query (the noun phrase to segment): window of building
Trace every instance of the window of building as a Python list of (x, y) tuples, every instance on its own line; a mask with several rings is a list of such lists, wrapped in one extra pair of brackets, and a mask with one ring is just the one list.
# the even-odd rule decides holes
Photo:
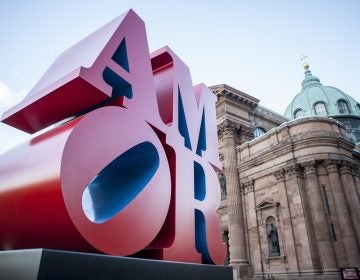
[(294, 113), (294, 118), (297, 119), (303, 117), (304, 117), (304, 110), (300, 108), (298, 109), (296, 109)]
[(337, 103), (340, 115), (341, 114), (348, 114), (350, 113), (347, 102), (344, 100), (338, 100)]
[(265, 129), (261, 128), (262, 127), (257, 127), (256, 129), (255, 127), (254, 134), (254, 138), (256, 138), (266, 133)]
[(330, 207), (327, 194), (326, 190), (324, 185), (322, 185), (323, 192), (324, 198), (326, 209), (328, 214), (331, 214), (330, 209)]
[(358, 104), (355, 106), (357, 113), (359, 113), (360, 115), (360, 104)]
[(327, 115), (327, 111), (326, 108), (325, 103), (321, 102), (318, 102), (314, 104), (314, 108), (315, 114), (321, 116), (325, 116)]
[(329, 224), (331, 225), (332, 236), (334, 241), (338, 241), (337, 240), (334, 224), (333, 223)]

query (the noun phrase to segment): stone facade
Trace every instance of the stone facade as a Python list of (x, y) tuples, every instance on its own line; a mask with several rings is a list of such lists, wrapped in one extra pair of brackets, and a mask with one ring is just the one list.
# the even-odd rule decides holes
[[(351, 142), (347, 140), (345, 127), (337, 121), (324, 117), (315, 117), (303, 118), (288, 122), (284, 118), (268, 109), (259, 106), (257, 99), (224, 85), (211, 87), (218, 97), (217, 109), (220, 156), (223, 163), (223, 173), (226, 179), (226, 194), (224, 193), (219, 211), (221, 218), (224, 241), (228, 242), (229, 252), (229, 265), (233, 265), (236, 278), (247, 279), (262, 279), (263, 275), (271, 275), (276, 279), (340, 279), (339, 267), (360, 267), (360, 175), (359, 171), (360, 159)], [(253, 131), (260, 126), (268, 133), (254, 139)]]

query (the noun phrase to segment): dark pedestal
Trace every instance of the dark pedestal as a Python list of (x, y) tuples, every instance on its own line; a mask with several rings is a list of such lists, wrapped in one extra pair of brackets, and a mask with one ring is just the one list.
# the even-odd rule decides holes
[(232, 267), (180, 263), (150, 260), (110, 256), (95, 254), (73, 252), (42, 249), (30, 249), (28, 250), (0, 251), (0, 280), (38, 280), (49, 279), (53, 280), (76, 279), (96, 280), (100, 279), (133, 280), (147, 280), (151, 279), (164, 280), (232, 280)]

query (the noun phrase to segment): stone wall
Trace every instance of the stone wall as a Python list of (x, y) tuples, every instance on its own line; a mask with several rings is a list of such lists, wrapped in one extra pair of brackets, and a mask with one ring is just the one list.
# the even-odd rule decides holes
[[(359, 246), (360, 242), (359, 215), (360, 211), (359, 194), (359, 177), (358, 170), (359, 160), (354, 158), (352, 154), (353, 145), (345, 137), (347, 133), (341, 124), (331, 119), (320, 117), (310, 117), (296, 120), (282, 124), (261, 137), (245, 143), (237, 148), (238, 173), (240, 182), (240, 189), (244, 222), (247, 257), (251, 268), (251, 273), (255, 278), (265, 274), (277, 275), (276, 279), (304, 278), (309, 279), (340, 279), (338, 267), (351, 266), (359, 266), (360, 262)], [(269, 235), (269, 226), (271, 222), (276, 226), (280, 251), (278, 255), (273, 255)], [(224, 206), (221, 213), (227, 215)], [(230, 222), (224, 218), (222, 222)]]

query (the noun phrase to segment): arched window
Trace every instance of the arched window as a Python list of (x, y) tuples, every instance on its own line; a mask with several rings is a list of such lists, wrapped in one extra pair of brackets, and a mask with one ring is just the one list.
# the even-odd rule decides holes
[(328, 115), (327, 114), (325, 103), (321, 102), (318, 102), (314, 104), (314, 110), (316, 115), (324, 116)]
[(360, 113), (360, 104), (356, 104), (355, 109), (356, 107), (356, 111), (359, 115)]
[(299, 108), (295, 110), (294, 114), (294, 118), (297, 119), (303, 117), (304, 117), (304, 110), (300, 108)]
[(348, 114), (350, 113), (347, 102), (344, 100), (338, 100), (337, 103), (340, 115), (341, 114)]
[(255, 131), (254, 129), (254, 138), (256, 138), (266, 133), (266, 132), (263, 128), (259, 127), (256, 127)]

